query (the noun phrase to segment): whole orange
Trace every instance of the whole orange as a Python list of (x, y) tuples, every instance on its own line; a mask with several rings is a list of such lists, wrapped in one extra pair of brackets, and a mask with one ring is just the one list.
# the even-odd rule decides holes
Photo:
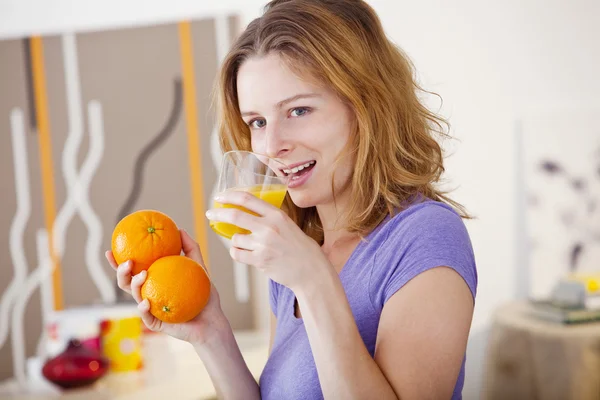
[(141, 295), (143, 299), (148, 299), (150, 304), (150, 313), (163, 322), (176, 323), (181, 323), (189, 321), (199, 314), (208, 302), (211, 284), (209, 277), (201, 265), (188, 257), (179, 255), (180, 256), (170, 256), (161, 258), (153, 263), (148, 270), (146, 279), (141, 289)]
[(126, 216), (117, 223), (112, 235), (111, 247), (116, 263), (120, 264), (128, 260), (132, 260), (132, 275), (148, 269), (153, 262), (162, 257), (181, 254), (182, 245), (180, 233), (176, 224), (170, 217), (163, 213), (155, 210), (139, 210)]

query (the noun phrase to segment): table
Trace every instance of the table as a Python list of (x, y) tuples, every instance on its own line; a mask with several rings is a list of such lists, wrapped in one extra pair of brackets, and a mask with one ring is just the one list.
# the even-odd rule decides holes
[(487, 352), (482, 398), (488, 400), (522, 399), (549, 400), (600, 400), (600, 323), (589, 323), (573, 325), (565, 325), (540, 319), (531, 314), (531, 305), (524, 301), (515, 301), (500, 307), (494, 315)]
[[(161, 334), (149, 334), (144, 336), (144, 369), (138, 372), (118, 373), (109, 373), (91, 387), (62, 392), (55, 390), (21, 390), (9, 382), (0, 386), (0, 400), (46, 400), (53, 399), (82, 400), (127, 400), (172, 399), (183, 400), (216, 399), (216, 394), (208, 374), (201, 361), (190, 344)], [(245, 360), (253, 376), (258, 380), (268, 356), (268, 332), (234, 332)]]

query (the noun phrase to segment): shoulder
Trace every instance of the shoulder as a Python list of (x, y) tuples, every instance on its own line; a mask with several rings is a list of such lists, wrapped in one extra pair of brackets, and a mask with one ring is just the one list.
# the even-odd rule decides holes
[(390, 295), (420, 273), (439, 266), (446, 266), (455, 270), (466, 282), (475, 298), (477, 283), (477, 274), (474, 253), (467, 229), (460, 215), (447, 204), (431, 200), (424, 200), (413, 204), (385, 220), (372, 235), (373, 244), (376, 249), (371, 277), (372, 289), (378, 293), (373, 300), (381, 306), (386, 302)]
[(371, 249), (377, 249), (377, 254), (390, 250), (396, 253), (400, 250), (410, 250), (406, 248), (412, 244), (419, 243), (423, 246), (427, 244), (434, 245), (451, 243), (459, 245), (472, 254), (472, 247), (468, 231), (460, 215), (451, 207), (447, 204), (431, 200), (424, 200), (413, 204), (391, 216), (387, 217), (366, 239), (371, 245)]
[(394, 234), (402, 233), (411, 234), (421, 234), (434, 231), (439, 231), (445, 229), (459, 231), (466, 233), (466, 228), (459, 214), (453, 208), (446, 204), (441, 202), (430, 200), (422, 200), (407, 207), (386, 220), (382, 228), (387, 235), (387, 239)]

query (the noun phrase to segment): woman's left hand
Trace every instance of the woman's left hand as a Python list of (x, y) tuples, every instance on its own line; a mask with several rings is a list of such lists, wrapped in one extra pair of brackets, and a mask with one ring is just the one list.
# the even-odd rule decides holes
[(323, 266), (332, 268), (329, 262), (318, 244), (301, 230), (283, 211), (247, 192), (241, 191), (227, 191), (216, 196), (215, 200), (220, 203), (241, 206), (259, 215), (256, 216), (235, 208), (219, 208), (208, 210), (206, 214), (207, 218), (213, 222), (223, 222), (232, 224), (252, 232), (248, 234), (235, 234), (231, 240), (232, 246), (230, 250), (231, 257), (237, 262), (254, 266), (276, 282), (295, 290), (300, 288), (308, 282), (313, 281), (316, 275), (324, 272)]

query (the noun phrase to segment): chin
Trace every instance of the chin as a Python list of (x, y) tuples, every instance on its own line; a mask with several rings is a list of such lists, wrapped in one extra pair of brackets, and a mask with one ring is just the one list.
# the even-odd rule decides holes
[(314, 198), (314, 197), (310, 195), (307, 191), (301, 190), (296, 191), (291, 191), (289, 192), (291, 200), (297, 207), (302, 208), (307, 208), (312, 207), (317, 205), (317, 203)]

